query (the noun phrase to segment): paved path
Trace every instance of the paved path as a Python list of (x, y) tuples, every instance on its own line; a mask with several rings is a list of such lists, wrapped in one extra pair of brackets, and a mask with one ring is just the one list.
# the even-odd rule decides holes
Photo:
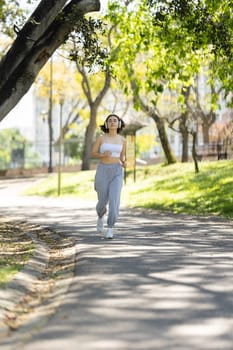
[[(46, 199), (15, 197), (19, 181), (0, 181), (0, 209), (2, 214), (28, 220), (32, 222), (48, 226), (74, 238), (76, 242), (76, 260), (75, 275), (62, 305), (44, 327), (40, 327), (34, 335), (23, 338), (11, 341), (0, 349), (13, 350), (17, 349), (28, 350), (173, 350), (233, 350), (233, 257), (232, 222), (214, 218), (197, 218), (189, 216), (173, 215), (154, 212), (143, 212), (122, 208), (115, 239), (111, 241), (105, 240), (95, 233), (95, 213), (93, 203), (80, 203), (80, 199)], [(21, 182), (20, 189), (29, 184), (29, 179), (27, 184)]]

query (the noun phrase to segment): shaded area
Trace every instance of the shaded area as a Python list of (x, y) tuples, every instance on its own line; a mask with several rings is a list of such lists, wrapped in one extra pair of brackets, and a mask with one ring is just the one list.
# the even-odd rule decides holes
[(17, 215), (19, 219), (25, 216), (33, 222), (41, 223), (75, 240), (76, 244), (76, 259), (75, 276), (58, 312), (51, 317), (46, 325), (37, 329), (30, 335), (27, 329), (11, 338), (1, 348), (7, 350), (16, 348), (21, 340), (20, 348), (24, 350), (59, 350), (67, 347), (71, 350), (112, 350), (188, 350), (220, 350), (231, 350), (233, 342), (233, 302), (232, 298), (233, 262), (232, 222), (217, 218), (167, 214), (159, 212), (122, 209), (114, 240), (108, 241), (95, 232), (96, 216), (93, 203), (80, 203), (78, 199), (41, 200), (31, 198), (15, 204), (14, 208), (1, 206), (2, 212)]

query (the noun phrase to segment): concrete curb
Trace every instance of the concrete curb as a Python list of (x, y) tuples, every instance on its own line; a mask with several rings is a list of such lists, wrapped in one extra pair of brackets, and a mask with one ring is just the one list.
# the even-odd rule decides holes
[[(65, 298), (67, 292), (73, 280), (73, 272), (66, 272), (62, 281), (57, 281), (54, 285), (52, 292), (46, 300), (40, 306), (35, 312), (33, 312), (27, 320), (20, 328), (1, 344), (1, 350), (15, 350), (15, 345), (19, 346), (30, 340), (41, 328), (47, 324), (49, 320), (60, 306)], [(72, 249), (73, 263), (73, 267), (75, 262), (75, 257), (76, 251), (74, 247)]]
[(31, 237), (35, 246), (32, 256), (21, 271), (16, 274), (12, 281), (7, 284), (6, 288), (0, 291), (0, 337), (4, 336), (9, 332), (9, 328), (4, 320), (7, 312), (9, 312), (14, 309), (19, 300), (29, 291), (31, 286), (42, 274), (46, 268), (48, 264), (49, 256), (48, 249), (47, 245), (43, 242), (34, 238), (30, 233), (30, 237)]
[[(26, 321), (15, 330), (12, 330), (6, 322), (6, 316), (12, 312), (17, 305), (27, 294), (31, 292), (33, 287), (40, 279), (48, 266), (50, 257), (48, 245), (36, 238), (34, 234), (29, 233), (35, 245), (35, 248), (32, 256), (24, 267), (5, 288), (5, 290), (0, 291), (0, 339), (1, 349), (4, 349), (4, 344), (8, 350), (12, 342), (12, 350), (13, 350), (15, 342), (20, 342), (24, 339), (30, 337), (41, 327), (47, 323), (49, 319), (60, 305), (61, 305), (67, 291), (73, 279), (74, 273), (76, 251), (74, 241), (70, 246), (62, 248), (62, 263), (70, 268), (63, 270), (59, 279), (54, 278), (54, 284), (52, 287), (45, 300), (42, 300), (41, 304), (35, 308), (25, 320)], [(57, 233), (54, 234), (57, 236), (61, 237), (61, 235)], [(44, 231), (48, 231), (45, 227)], [(43, 231), (42, 227), (39, 228)]]

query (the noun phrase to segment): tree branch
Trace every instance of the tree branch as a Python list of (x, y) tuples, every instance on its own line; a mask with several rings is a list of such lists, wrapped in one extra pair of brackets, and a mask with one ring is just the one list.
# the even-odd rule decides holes
[(45, 32), (51, 24), (55, 19), (58, 13), (66, 2), (66, 0), (59, 0), (55, 2), (50, 0), (42, 0), (36, 9), (20, 31), (14, 31), (18, 34), (13, 44), (7, 53), (3, 58), (0, 63), (0, 88), (3, 86), (5, 82), (12, 73), (16, 68), (25, 58), (34, 45), (37, 41)]
[[(40, 19), (44, 13), (44, 8), (38, 7), (32, 16), (35, 22), (28, 21), (16, 39), (11, 48), (1, 61), (0, 66), (1, 87), (0, 90), (0, 120), (2, 120), (6, 115), (18, 102), (30, 88), (40, 70), (45, 64), (54, 52), (66, 39), (69, 34), (72, 30), (74, 25), (72, 21), (66, 20), (69, 14), (73, 13), (74, 9), (74, 5), (76, 5), (75, 11), (80, 17), (88, 12), (100, 10), (100, 4), (99, 0), (72, 0), (59, 14), (58, 11), (66, 1), (62, 0), (53, 1), (49, 0), (42, 0), (40, 4), (50, 4), (50, 25), (46, 25), (43, 19), (39, 22)], [(21, 44), (26, 48), (25, 55), (22, 53)], [(30, 37), (33, 41), (26, 38)], [(35, 18), (35, 12), (38, 15)], [(13, 68), (9, 68), (11, 64)], [(16, 54), (16, 60), (14, 57)]]
[(111, 76), (109, 66), (107, 66), (106, 69), (105, 74), (105, 78), (104, 85), (102, 89), (97, 96), (94, 102), (94, 104), (98, 106), (106, 93), (110, 86), (111, 78)]

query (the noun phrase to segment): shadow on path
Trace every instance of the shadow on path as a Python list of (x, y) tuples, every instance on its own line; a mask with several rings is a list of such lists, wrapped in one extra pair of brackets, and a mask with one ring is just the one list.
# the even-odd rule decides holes
[[(24, 350), (58, 350), (66, 348), (70, 350), (224, 350), (232, 350), (233, 338), (233, 255), (232, 222), (214, 218), (200, 218), (183, 215), (175, 215), (156, 212), (144, 212), (137, 210), (122, 209), (114, 240), (106, 240), (95, 232), (95, 211), (92, 203), (82, 207), (77, 201), (67, 202), (55, 201), (33, 204), (30, 212), (24, 213), (28, 205), (14, 207), (14, 211), (19, 217), (23, 216), (34, 222), (42, 223), (76, 240), (76, 257), (75, 276), (64, 301), (57, 313), (53, 315), (46, 326), (37, 331), (32, 338), (24, 339), (20, 346)], [(10, 341), (2, 350), (14, 349), (20, 344), (19, 339)], [(10, 215), (11, 209), (1, 208)]]

